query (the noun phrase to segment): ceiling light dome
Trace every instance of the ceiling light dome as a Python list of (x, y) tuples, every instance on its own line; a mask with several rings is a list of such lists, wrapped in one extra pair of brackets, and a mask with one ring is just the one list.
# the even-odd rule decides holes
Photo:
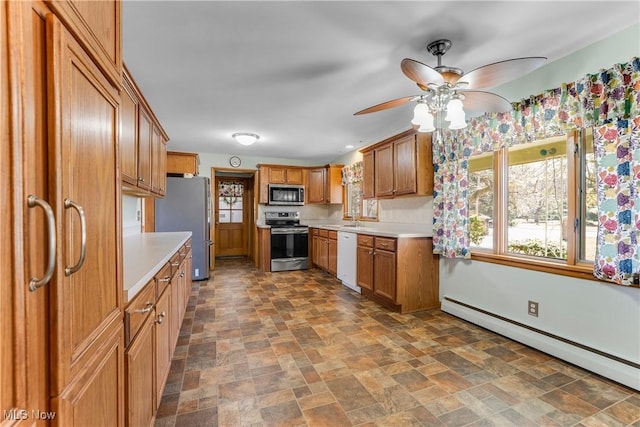
[(248, 146), (253, 144), (260, 139), (259, 135), (252, 133), (241, 132), (237, 133), (234, 133), (232, 136), (236, 141), (242, 145)]

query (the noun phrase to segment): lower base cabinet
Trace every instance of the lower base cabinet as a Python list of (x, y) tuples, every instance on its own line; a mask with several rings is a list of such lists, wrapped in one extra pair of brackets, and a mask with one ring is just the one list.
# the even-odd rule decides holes
[(323, 270), (328, 271), (330, 274), (337, 275), (337, 231), (315, 228), (311, 229), (312, 262), (315, 266)]
[[(142, 289), (129, 304), (125, 310), (125, 341), (126, 415), (126, 425), (133, 427), (152, 425), (162, 397), (164, 386), (168, 376), (179, 330), (181, 326), (191, 292), (192, 276), (192, 252), (189, 240), (180, 250), (178, 258), (172, 258), (175, 265), (167, 264), (159, 271), (155, 278)], [(179, 264), (175, 264), (176, 259), (180, 260)]]
[(395, 311), (406, 313), (435, 308), (439, 307), (439, 257), (432, 252), (432, 238), (392, 238), (369, 235), (359, 234), (357, 250), (357, 283), (361, 288), (362, 294)]

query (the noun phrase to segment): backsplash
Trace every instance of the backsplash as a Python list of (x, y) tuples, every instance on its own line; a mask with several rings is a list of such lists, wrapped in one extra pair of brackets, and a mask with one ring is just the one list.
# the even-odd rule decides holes
[(421, 224), (419, 223), (431, 224), (433, 217), (433, 196), (421, 196), (419, 197), (410, 197), (390, 199), (379, 199), (378, 216), (379, 222), (387, 223), (404, 223)]

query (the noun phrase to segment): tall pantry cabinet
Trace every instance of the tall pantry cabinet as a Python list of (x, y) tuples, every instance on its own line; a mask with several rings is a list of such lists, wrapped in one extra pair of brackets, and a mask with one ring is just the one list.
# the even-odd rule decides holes
[(3, 142), (0, 154), (1, 198), (3, 212), (12, 212), (2, 217), (1, 276), (12, 280), (0, 280), (0, 405), (4, 422), (22, 420), (30, 424), (38, 424), (51, 417), (56, 425), (124, 425), (124, 342), (123, 335), (120, 209), (120, 179), (118, 173), (118, 122), (121, 76), (120, 3), (116, 1), (84, 2), (65, 1), (47, 2), (0, 2), (0, 53), (2, 101), (1, 128)]

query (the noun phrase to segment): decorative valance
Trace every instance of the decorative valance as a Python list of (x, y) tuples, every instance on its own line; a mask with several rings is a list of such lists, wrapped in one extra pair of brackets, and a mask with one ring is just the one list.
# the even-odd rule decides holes
[(361, 161), (348, 165), (342, 168), (342, 185), (345, 186), (349, 184), (354, 183), (362, 182), (363, 178), (363, 163), (364, 162)]

